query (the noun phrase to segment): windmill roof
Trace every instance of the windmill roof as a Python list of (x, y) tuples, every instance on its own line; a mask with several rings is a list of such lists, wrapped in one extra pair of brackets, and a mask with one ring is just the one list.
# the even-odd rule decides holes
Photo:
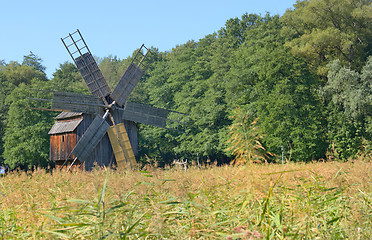
[(73, 132), (77, 127), (83, 120), (83, 118), (78, 118), (80, 119), (76, 119), (65, 121), (58, 121), (54, 123), (54, 124), (48, 133), (49, 135), (63, 133)]
[(54, 118), (57, 120), (60, 120), (65, 119), (74, 118), (78, 116), (82, 116), (83, 113), (82, 112), (76, 113), (78, 112), (62, 112)]

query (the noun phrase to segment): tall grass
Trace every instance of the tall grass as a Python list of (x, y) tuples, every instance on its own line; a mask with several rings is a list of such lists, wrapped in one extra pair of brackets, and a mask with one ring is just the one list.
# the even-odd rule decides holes
[(189, 168), (187, 172), (173, 169), (164, 170), (151, 167), (145, 171), (131, 171), (117, 172), (110, 170), (96, 170), (92, 172), (67, 174), (59, 172), (47, 173), (40, 169), (31, 174), (21, 173), (13, 173), (0, 179), (0, 238), (9, 239), (38, 239), (43, 238), (78, 239), (260, 239), (369, 239), (372, 235), (371, 177), (372, 164), (368, 160), (343, 163), (338, 162), (322, 163), (275, 165), (255, 165), (214, 167), (203, 169)]
[(263, 136), (259, 130), (256, 125), (259, 118), (253, 119), (249, 111), (238, 108), (234, 109), (230, 118), (234, 122), (229, 128), (229, 138), (227, 141), (228, 147), (226, 151), (231, 153), (236, 157), (233, 161), (236, 165), (262, 161), (266, 163), (268, 156), (273, 154), (267, 152), (261, 143)]

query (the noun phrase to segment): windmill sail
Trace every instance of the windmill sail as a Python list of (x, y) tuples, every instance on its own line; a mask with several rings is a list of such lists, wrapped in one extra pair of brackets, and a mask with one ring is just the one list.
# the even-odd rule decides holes
[[(117, 134), (114, 126), (111, 126), (108, 131), (108, 135), (110, 140), (118, 167), (122, 167), (125, 162), (129, 163), (131, 166), (135, 166), (136, 162), (136, 161), (130, 141), (124, 125), (125, 124), (121, 123), (116, 125), (117, 132)], [(117, 135), (118, 132), (118, 137)]]
[(92, 114), (102, 114), (105, 107), (106, 107), (99, 98), (91, 95), (87, 95), (74, 93), (64, 92), (59, 92), (46, 90), (34, 89), (29, 89), (29, 97), (27, 97), (27, 108), (39, 110), (53, 111), (62, 112), (80, 112)]
[(111, 91), (100, 70), (79, 30), (71, 34), (66, 37), (61, 39), (71, 57), (74, 61), (76, 65), (87, 85), (90, 91), (93, 95), (103, 99), (111, 93)]
[[(146, 58), (150, 52), (143, 44), (137, 52), (131, 63), (124, 74), (116, 87), (110, 97), (115, 100), (117, 104), (118, 104), (122, 107), (125, 103), (134, 88), (138, 83), (140, 79), (144, 74), (148, 67), (149, 61), (146, 60)], [(141, 52), (145, 49), (147, 50), (145, 53)]]
[(123, 111), (123, 119), (126, 120), (137, 122), (154, 126), (165, 128), (166, 126), (166, 119), (169, 112), (169, 110), (153, 107), (147, 105), (139, 104), (140, 103), (127, 102)]
[(106, 133), (110, 126), (109, 125), (105, 120), (105, 119), (98, 115), (97, 115), (84, 134), (76, 145), (72, 152), (80, 161), (82, 163), (88, 160), (88, 158), (90, 154), (101, 140)]
[(87, 52), (82, 55), (76, 58), (75, 57), (75, 62), (77, 66), (77, 67), (86, 83), (88, 87), (88, 88), (93, 95), (98, 97), (103, 98), (109, 95), (111, 91), (100, 70), (96, 62), (90, 52)]
[(144, 73), (138, 66), (133, 63), (131, 63), (118, 84), (115, 89), (113, 93), (111, 94), (111, 98), (115, 100), (120, 106), (123, 106), (136, 85), (138, 84), (139, 80), (143, 75)]
[(52, 109), (59, 110), (75, 112), (82, 112), (86, 113), (95, 114), (103, 113), (103, 109), (104, 105), (103, 105), (101, 100), (95, 96), (64, 92), (54, 92), (52, 103)]
[(170, 110), (159, 108), (137, 103), (127, 102), (123, 110), (122, 119), (132, 121), (149, 125), (158, 127), (180, 131), (184, 131), (187, 120), (187, 114), (182, 113)]

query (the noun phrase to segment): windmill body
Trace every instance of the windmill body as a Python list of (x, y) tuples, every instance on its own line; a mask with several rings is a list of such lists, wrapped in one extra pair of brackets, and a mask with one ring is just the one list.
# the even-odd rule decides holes
[[(74, 155), (70, 154), (86, 131), (94, 119), (94, 115), (85, 113), (63, 112), (56, 117), (55, 116), (56, 121), (48, 133), (50, 136), (50, 160), (54, 162), (57, 167), (61, 167), (65, 163), (66, 166), (70, 166), (75, 157)], [(108, 136), (106, 134), (101, 140), (90, 154), (87, 161), (82, 164), (81, 168), (85, 170), (91, 170), (95, 165), (100, 166), (109, 166), (115, 163), (115, 159)], [(78, 160), (74, 163), (73, 167), (78, 166), (82, 163)]]
[(79, 30), (61, 39), (68, 52), (72, 58), (87, 85), (91, 95), (61, 92), (53, 92), (53, 99), (45, 99), (29, 97), (29, 101), (52, 101), (51, 109), (43, 109), (63, 112), (56, 117), (56, 122), (49, 132), (51, 141), (50, 148), (50, 158), (61, 168), (65, 166), (70, 170), (73, 166), (84, 167), (85, 170), (90, 170), (94, 165), (103, 166), (109, 166), (113, 165), (133, 167), (136, 163), (135, 156), (138, 152), (137, 128), (136, 123), (141, 123), (164, 128), (178, 130), (184, 130), (188, 115), (179, 112), (127, 101), (131, 93), (149, 66), (148, 55), (152, 53), (143, 44), (136, 54), (128, 68), (113, 91), (108, 86), (99, 68)]

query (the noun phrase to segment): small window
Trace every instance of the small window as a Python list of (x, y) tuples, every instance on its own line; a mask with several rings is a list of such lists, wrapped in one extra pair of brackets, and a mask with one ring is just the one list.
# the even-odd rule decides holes
[(62, 136), (62, 142), (64, 142), (64, 136)]

